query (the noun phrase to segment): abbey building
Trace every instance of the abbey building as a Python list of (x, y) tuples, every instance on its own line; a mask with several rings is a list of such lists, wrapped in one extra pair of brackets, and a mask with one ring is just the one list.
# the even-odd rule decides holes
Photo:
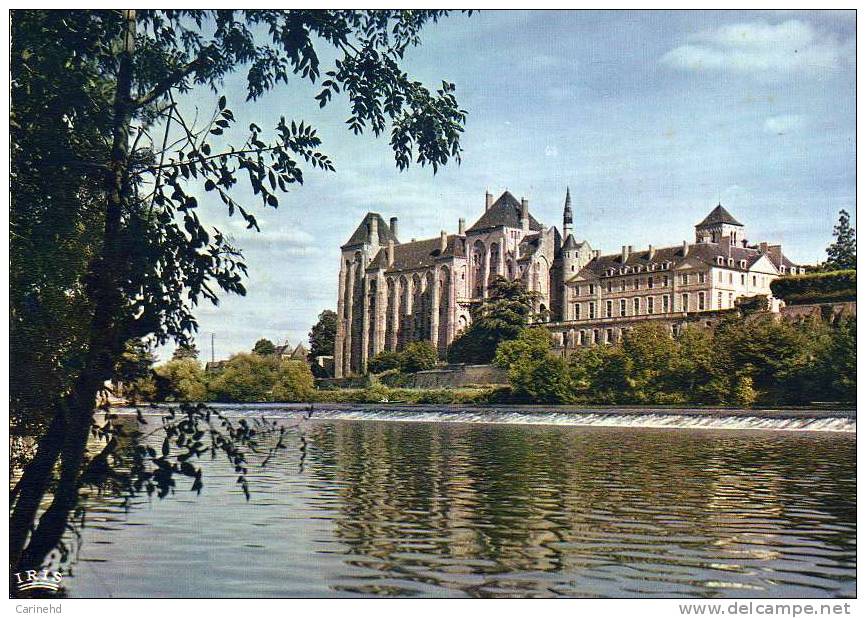
[(662, 320), (671, 323), (697, 313), (733, 308), (737, 298), (770, 294), (770, 282), (778, 277), (803, 271), (784, 256), (780, 245), (749, 244), (744, 226), (719, 204), (695, 228), (694, 241), (671, 247), (649, 247), (637, 250), (626, 244), (618, 254), (603, 255), (575, 237), (570, 192), (566, 192), (562, 230), (544, 226), (531, 215), (527, 199), (518, 200), (507, 191), (496, 200), (487, 192), (484, 212), (470, 228), (460, 218), (457, 233), (403, 243), (399, 242), (397, 217), (387, 222), (377, 213), (368, 213), (341, 249), (335, 367), (337, 377), (364, 373), (367, 361), (382, 350), (400, 350), (412, 341), (430, 341), (443, 359), (448, 345), (470, 322), (470, 308), (488, 296), (488, 283), (496, 276), (522, 280), (528, 289), (537, 292), (536, 315), (552, 329), (557, 345), (563, 349), (617, 341), (624, 330), (641, 321)]

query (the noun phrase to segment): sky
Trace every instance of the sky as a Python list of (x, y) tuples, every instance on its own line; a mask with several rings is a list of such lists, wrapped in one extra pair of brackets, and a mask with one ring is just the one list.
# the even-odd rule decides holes
[[(245, 75), (229, 77), (224, 88), (241, 129), (253, 121), (267, 130), (284, 117), (313, 124), (337, 172), (306, 171), (304, 184), (281, 197), (278, 210), (263, 208), (251, 191), (237, 195), (258, 218), (262, 232), (248, 231), (240, 218), (229, 219), (222, 204), (210, 194), (199, 194), (203, 219), (230, 233), (244, 253), (249, 270), (246, 297), (224, 295), (219, 305), (198, 307), (199, 334), (195, 337), (203, 358), (210, 359), (212, 332), (216, 359), (249, 350), (261, 336), (278, 343), (304, 341), (322, 309), (335, 309), (341, 247), (368, 210), (399, 218), (399, 238), (404, 241), (455, 233), (460, 216), (470, 225), (483, 213), (485, 190), (528, 198), (535, 219), (560, 227), (566, 186), (571, 187), (575, 235), (603, 253), (619, 251), (621, 246), (673, 245), (694, 237), (693, 228), (719, 201), (746, 226), (748, 240), (781, 243), (785, 254), (799, 264), (822, 261), (840, 208), (855, 214), (855, 16), (853, 11), (486, 11), (467, 16), (458, 13), (425, 28), (420, 46), (407, 52), (404, 69), (433, 90), (445, 79), (456, 84), (458, 101), (467, 112), (461, 165), (450, 164), (435, 174), (428, 167), (397, 171), (387, 137), (355, 136), (347, 129), (348, 102), (339, 95), (322, 111), (313, 97), (319, 90), (296, 79), (253, 103), (245, 102)], [(215, 103), (212, 93), (192, 91), (181, 103), (189, 112), (209, 113)], [(324, 70), (331, 57), (322, 52)]]

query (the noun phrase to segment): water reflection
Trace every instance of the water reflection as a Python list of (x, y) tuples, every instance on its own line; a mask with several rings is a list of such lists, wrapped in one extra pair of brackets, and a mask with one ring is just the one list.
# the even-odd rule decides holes
[(855, 438), (851, 435), (533, 426), (321, 421), (303, 426), (268, 467), (250, 475), (253, 500), (247, 504), (239, 494), (232, 471), (219, 460), (205, 464), (205, 489), (200, 498), (183, 490), (163, 501), (133, 498), (127, 511), (118, 499), (95, 493), (86, 500), (81, 553), (69, 581), (71, 596), (479, 596), (853, 596), (855, 592)]

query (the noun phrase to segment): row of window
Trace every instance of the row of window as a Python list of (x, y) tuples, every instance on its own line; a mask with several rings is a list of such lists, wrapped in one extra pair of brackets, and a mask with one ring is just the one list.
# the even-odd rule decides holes
[[(616, 289), (623, 292), (630, 288), (636, 290), (642, 289), (644, 286), (648, 289), (654, 289), (656, 286), (661, 287), (669, 287), (670, 279), (668, 275), (658, 277), (651, 276), (644, 279), (639, 277), (628, 280), (622, 278), (616, 286), (613, 281), (607, 281), (604, 287), (609, 294)], [(596, 285), (591, 283), (584, 286), (577, 286), (577, 295), (588, 295), (593, 296), (596, 292)], [(695, 274), (685, 273), (679, 274), (679, 280), (682, 285), (688, 285), (694, 281)], [(706, 282), (706, 272), (696, 273), (698, 283), (702, 284)]]
[[(579, 303), (574, 305), (574, 314), (572, 318), (576, 320), (585, 319), (594, 319), (598, 317), (622, 317), (642, 315), (653, 315), (658, 310), (662, 313), (667, 313), (676, 310), (673, 306), (671, 295), (664, 295), (659, 297), (649, 296), (642, 298), (638, 297), (630, 299), (606, 300), (602, 306), (603, 316), (597, 315), (597, 302), (591, 302), (583, 304)], [(696, 305), (692, 305), (691, 293), (681, 293), (679, 310), (684, 312), (692, 310), (702, 311), (707, 309), (705, 292), (698, 292)], [(721, 291), (719, 305), (721, 309)], [(731, 293), (731, 307), (733, 302)]]
[[(580, 346), (585, 346), (590, 344), (612, 344), (621, 341), (624, 334), (629, 328), (616, 329), (612, 328), (603, 329), (581, 330), (576, 333), (572, 332), (570, 336), (574, 337), (571, 341)], [(670, 335), (675, 336), (681, 332), (679, 325), (670, 325)]]
[(645, 266), (641, 265), (627, 266), (620, 267), (619, 269), (613, 268), (609, 268), (603, 275), (614, 277), (612, 276), (634, 273), (639, 273), (645, 270), (648, 271), (655, 271), (657, 268), (661, 270), (669, 270), (672, 265), (668, 260), (667, 262), (657, 263), (652, 263)]

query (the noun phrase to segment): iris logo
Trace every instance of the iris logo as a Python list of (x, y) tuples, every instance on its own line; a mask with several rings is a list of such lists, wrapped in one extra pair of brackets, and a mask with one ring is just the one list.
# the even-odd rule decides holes
[(17, 572), (14, 574), (17, 582), (17, 590), (24, 591), (38, 589), (54, 591), (58, 591), (60, 587), (60, 583), (62, 579), (62, 574), (58, 571), (52, 571), (48, 569), (44, 569), (41, 571), (29, 570), (22, 572)]

